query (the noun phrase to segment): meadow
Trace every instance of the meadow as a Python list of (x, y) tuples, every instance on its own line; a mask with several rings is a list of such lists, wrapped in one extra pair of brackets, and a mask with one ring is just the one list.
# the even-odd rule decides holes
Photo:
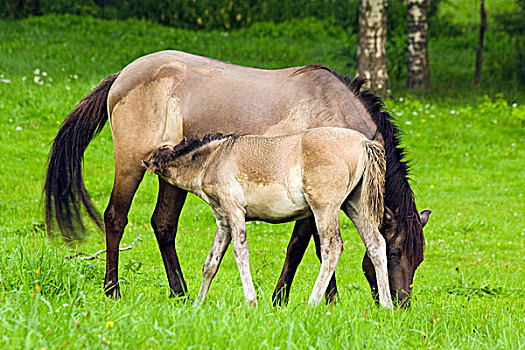
[[(0, 284), (0, 347), (13, 349), (98, 348), (164, 349), (173, 346), (180, 348), (316, 348), (380, 348), (384, 347), (520, 349), (525, 347), (525, 175), (525, 92), (516, 87), (470, 91), (465, 90), (412, 95), (397, 89), (385, 103), (405, 134), (403, 141), (410, 159), (412, 184), (419, 210), (433, 210), (426, 231), (425, 260), (416, 273), (414, 288), (415, 297), (410, 310), (383, 311), (375, 306), (360, 266), (365, 247), (345, 215), (340, 216), (345, 250), (336, 270), (341, 297), (335, 306), (308, 307), (307, 300), (320, 267), (312, 244), (308, 250), (295, 278), (288, 307), (272, 308), (270, 298), (281, 269), (293, 224), (272, 225), (256, 222), (247, 225), (252, 275), (260, 296), (259, 306), (252, 309), (244, 305), (241, 283), (231, 250), (227, 252), (204, 307), (197, 309), (187, 302), (170, 298), (164, 268), (149, 221), (156, 201), (157, 179), (148, 173), (134, 200), (121, 248), (140, 238), (133, 248), (120, 254), (121, 301), (108, 300), (103, 294), (104, 260), (67, 259), (78, 252), (90, 254), (105, 247), (104, 235), (93, 227), (84, 242), (68, 246), (58, 237), (50, 242), (44, 226), (41, 192), (47, 153), (63, 119), (98, 82), (144, 54), (164, 49), (177, 49), (253, 67), (276, 68), (314, 63), (324, 64), (346, 74), (348, 60), (341, 49), (353, 45), (344, 29), (328, 22), (311, 19), (293, 20), (279, 24), (261, 23), (234, 32), (177, 30), (142, 20), (115, 21), (65, 15), (49, 15), (10, 22), (0, 21)], [(214, 217), (205, 203), (190, 195), (182, 214), (176, 244), (191, 298), (195, 296), (201, 283), (201, 268), (215, 233)], [(113, 178), (113, 148), (108, 125), (85, 152), (85, 186), (99, 209), (103, 212), (110, 195)], [(435, 78), (454, 78), (440, 75), (454, 58), (435, 55)], [(431, 54), (439, 51), (440, 42), (431, 45)]]

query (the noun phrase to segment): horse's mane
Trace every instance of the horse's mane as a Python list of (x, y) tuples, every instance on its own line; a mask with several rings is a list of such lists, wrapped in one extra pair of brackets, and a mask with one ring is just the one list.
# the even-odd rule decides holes
[(213, 141), (231, 138), (235, 139), (239, 136), (235, 134), (231, 134), (223, 135), (222, 133), (218, 133), (212, 134), (210, 133), (205, 135), (202, 139), (194, 138), (187, 139), (185, 138), (178, 144), (172, 149), (174, 150), (170, 152), (172, 159), (182, 156), (189, 153), (210, 143)]
[(404, 160), (405, 150), (400, 146), (402, 133), (397, 126), (395, 119), (386, 110), (383, 101), (377, 96), (362, 88), (366, 80), (359, 77), (354, 79), (350, 76), (345, 76), (322, 65), (307, 65), (291, 74), (296, 75), (315, 70), (326, 70), (339, 79), (363, 104), (377, 127), (375, 139), (378, 133), (382, 134), (387, 159), (385, 191), (385, 205), (394, 213), (397, 223), (396, 236), (402, 231), (406, 232), (405, 241), (405, 247), (413, 252), (412, 257), (423, 257), (424, 239), (421, 223), (415, 204), (413, 192), (409, 184), (409, 164)]

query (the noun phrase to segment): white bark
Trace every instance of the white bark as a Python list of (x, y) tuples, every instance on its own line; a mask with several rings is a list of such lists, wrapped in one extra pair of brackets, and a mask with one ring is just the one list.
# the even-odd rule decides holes
[(374, 93), (383, 97), (387, 95), (389, 87), (388, 74), (386, 63), (386, 40), (387, 0), (361, 0), (359, 11), (359, 33), (357, 55), (357, 75), (367, 78), (366, 86)]
[(427, 89), (429, 86), (429, 77), (428, 54), (427, 43), (428, 21), (427, 15), (428, 9), (428, 0), (407, 0), (408, 14), (408, 46), (407, 69), (407, 88), (412, 89)]

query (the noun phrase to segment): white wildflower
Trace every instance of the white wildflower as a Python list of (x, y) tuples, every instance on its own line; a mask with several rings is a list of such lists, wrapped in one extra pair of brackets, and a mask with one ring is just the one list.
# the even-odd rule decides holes
[(410, 125), (413, 123), (410, 121), (406, 121), (405, 123), (406, 125)]
[(39, 75), (40, 74), (40, 70), (37, 68), (32, 72), (36, 75)]
[(21, 131), (23, 129), (19, 126), (17, 126), (16, 129), (17, 131)]

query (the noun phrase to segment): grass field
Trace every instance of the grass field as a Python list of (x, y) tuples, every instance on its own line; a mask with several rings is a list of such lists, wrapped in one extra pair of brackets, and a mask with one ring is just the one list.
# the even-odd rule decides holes
[[(229, 32), (193, 32), (171, 29), (143, 21), (107, 21), (69, 16), (48, 16), (12, 22), (0, 22), (0, 318), (0, 348), (82, 348), (246, 348), (380, 348), (384, 347), (524, 349), (525, 345), (525, 175), (524, 91), (512, 91), (513, 101), (501, 95), (482, 96), (471, 92), (460, 98), (445, 95), (411, 96), (400, 94), (386, 103), (406, 133), (404, 140), (412, 166), (412, 183), (419, 209), (433, 210), (426, 232), (425, 260), (417, 272), (413, 291), (417, 297), (410, 310), (381, 311), (374, 305), (360, 267), (364, 247), (348, 219), (340, 216), (345, 249), (337, 270), (341, 301), (333, 307), (309, 308), (306, 302), (320, 267), (312, 245), (298, 271), (287, 308), (270, 307), (271, 294), (281, 269), (292, 225), (248, 224), (252, 274), (261, 298), (257, 309), (244, 306), (241, 283), (230, 248), (212, 287), (206, 304), (200, 309), (169, 298), (165, 273), (149, 221), (156, 199), (156, 178), (147, 174), (133, 203), (122, 246), (127, 246), (140, 234), (142, 238), (132, 250), (121, 253), (120, 272), (123, 299), (117, 302), (104, 298), (102, 287), (105, 266), (103, 261), (66, 260), (71, 250), (92, 253), (104, 247), (104, 235), (93, 229), (87, 241), (77, 246), (65, 246), (59, 239), (52, 243), (46, 238), (40, 201), (44, 169), (49, 146), (64, 118), (99, 81), (141, 55), (162, 49), (174, 48), (250, 66), (274, 68), (320, 62), (344, 73), (346, 61), (338, 48), (349, 43), (343, 29), (307, 19), (279, 25), (259, 24), (245, 30)], [(200, 284), (202, 266), (216, 227), (210, 209), (201, 201), (191, 196), (183, 211), (176, 246), (190, 293), (194, 297)], [(113, 168), (111, 135), (107, 126), (85, 153), (85, 176), (87, 189), (100, 210), (105, 208), (111, 191)]]

